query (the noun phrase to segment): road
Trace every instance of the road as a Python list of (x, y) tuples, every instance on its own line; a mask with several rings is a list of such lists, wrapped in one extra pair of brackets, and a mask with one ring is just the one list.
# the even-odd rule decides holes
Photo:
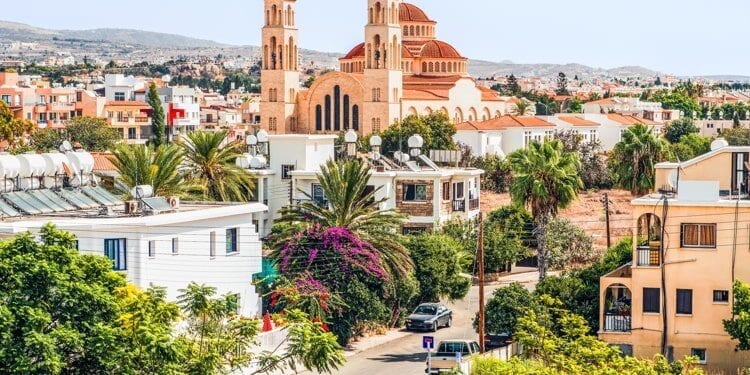
[[(474, 286), (464, 300), (446, 304), (453, 310), (453, 326), (449, 328), (444, 328), (435, 333), (412, 333), (400, 338), (362, 352), (347, 358), (347, 364), (336, 374), (349, 375), (380, 375), (424, 374), (427, 353), (421, 348), (422, 336), (427, 335), (435, 336), (438, 342), (443, 339), (478, 339), (472, 325), (472, 321), (478, 308), (478, 287)], [(485, 287), (486, 298), (490, 297), (494, 290), (515, 281), (520, 282), (531, 289), (536, 284), (537, 278), (536, 272), (508, 276), (503, 281)]]

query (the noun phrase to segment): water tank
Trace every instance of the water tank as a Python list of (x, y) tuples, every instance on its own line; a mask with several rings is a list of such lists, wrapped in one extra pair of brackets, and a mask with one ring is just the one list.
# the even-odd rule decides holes
[(93, 170), (94, 165), (94, 161), (93, 157), (90, 153), (83, 151), (72, 151), (66, 153), (66, 157), (67, 157), (73, 170), (74, 174), (78, 175), (82, 172), (84, 174), (90, 174)]
[(18, 176), (20, 171), (20, 163), (17, 157), (9, 154), (0, 154), (0, 178), (14, 178)]
[(261, 169), (266, 168), (267, 164), (267, 158), (261, 155), (257, 155), (259, 156), (252, 157), (250, 161), (250, 168), (255, 169)]
[(728, 142), (724, 139), (722, 138), (718, 138), (712, 142), (711, 145), (711, 150), (714, 151), (729, 146)]
[(36, 178), (21, 178), (19, 182), (19, 187), (24, 190), (36, 190), (41, 188), (41, 184), (39, 180)]
[(153, 186), (149, 185), (139, 185), (131, 189), (130, 193), (133, 198), (139, 199), (153, 197), (154, 195), (154, 191)]
[(239, 156), (236, 160), (236, 166), (237, 166), (243, 169), (249, 169), (251, 164), (250, 160), (253, 159), (251, 155), (247, 153), (242, 154), (244, 155)]
[(20, 165), (19, 175), (21, 178), (36, 177), (40, 177), (45, 175), (47, 165), (44, 158), (38, 154), (30, 154), (23, 154), (17, 155)]
[(68, 162), (68, 158), (64, 154), (57, 152), (53, 152), (51, 153), (46, 153), (41, 155), (44, 160), (46, 165), (45, 170), (45, 176), (53, 176), (65, 173), (63, 165)]

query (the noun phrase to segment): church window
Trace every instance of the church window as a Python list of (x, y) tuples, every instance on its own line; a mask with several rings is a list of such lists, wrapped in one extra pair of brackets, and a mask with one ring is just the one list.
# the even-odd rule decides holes
[(352, 110), (352, 127), (355, 131), (359, 130), (359, 106), (357, 105), (353, 105)]
[(316, 107), (315, 118), (315, 123), (316, 131), (322, 131), (322, 109), (321, 105), (317, 105)]
[(406, 26), (404, 26), (403, 31), (403, 36), (408, 36), (408, 27)]
[(325, 130), (330, 132), (331, 128), (331, 96), (326, 94), (324, 104), (325, 109), (324, 112), (324, 116)]
[(373, 97), (372, 101), (375, 102), (380, 102), (381, 98), (381, 92), (380, 88), (373, 88), (372, 91), (372, 97)]
[(446, 63), (444, 62), (442, 62), (441, 65), (441, 72), (445, 72), (447, 71), (446, 67)]
[(348, 95), (344, 95), (343, 98), (343, 129), (347, 131), (350, 127), (350, 99)]
[(276, 117), (273, 117), (269, 118), (269, 131), (271, 131), (273, 132), (277, 130), (277, 119)]
[(415, 34), (415, 30), (413, 25), (409, 27), (409, 29), (410, 33), (409, 31), (410, 36), (414, 36)]
[(269, 89), (269, 102), (277, 102), (278, 100), (277, 93), (277, 89)]
[(427, 62), (423, 62), (422, 65), (422, 72), (426, 72), (427, 70), (427, 66), (428, 68)]
[(381, 122), (380, 118), (372, 118), (372, 132), (375, 133), (379, 133), (381, 130)]
[(340, 86), (336, 85), (334, 88), (334, 131), (341, 131), (341, 93)]
[(432, 62), (430, 62), (428, 66), (428, 71), (430, 72), (434, 72), (434, 63)]
[(421, 36), (420, 28), (421, 27), (417, 26), (416, 31), (416, 36)]

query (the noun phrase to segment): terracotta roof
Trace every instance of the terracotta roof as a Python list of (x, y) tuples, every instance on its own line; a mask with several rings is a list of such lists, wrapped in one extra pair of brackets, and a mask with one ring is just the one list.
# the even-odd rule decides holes
[(413, 75), (408, 76), (404, 76), (403, 80), (404, 84), (421, 84), (425, 85), (430, 84), (447, 84), (454, 85), (456, 81), (464, 77), (458, 75), (448, 76), (435, 76)]
[(108, 106), (131, 106), (146, 107), (150, 108), (150, 107), (147, 103), (140, 101), (110, 101), (105, 104)]
[(436, 40), (431, 40), (424, 44), (421, 49), (420, 56), (424, 58), (464, 58), (454, 47), (447, 43), (442, 41)]
[(515, 116), (508, 115), (501, 117), (479, 122), (465, 122), (457, 125), (457, 130), (504, 130), (509, 128), (538, 127), (554, 127), (555, 125), (538, 117), (532, 116)]
[(93, 170), (100, 172), (105, 171), (112, 172), (116, 172), (117, 170), (112, 162), (110, 158), (112, 158), (114, 154), (107, 152), (92, 152), (91, 154), (94, 160), (94, 165)]
[(499, 93), (494, 90), (491, 89), (483, 86), (478, 86), (481, 92), (482, 97), (482, 101), (506, 101)]
[(600, 126), (600, 124), (595, 122), (591, 121), (575, 116), (559, 116), (558, 119), (571, 125), (576, 126)]
[(611, 105), (615, 104), (615, 101), (613, 99), (609, 98), (604, 98), (606, 99), (602, 99), (594, 101), (592, 101), (584, 104), (592, 104), (607, 105)]
[(412, 4), (406, 3), (401, 3), (399, 7), (399, 18), (401, 22), (433, 22), (426, 14), (423, 10), (416, 6)]
[(639, 124), (652, 125), (660, 125), (653, 121), (646, 119), (630, 115), (624, 115), (615, 113), (613, 114), (607, 114), (607, 118), (612, 121), (614, 121), (622, 125), (629, 125), (627, 126)]
[(444, 100), (449, 98), (448, 90), (430, 90), (408, 89), (403, 89), (403, 99), (420, 100)]
[[(340, 60), (347, 60), (356, 58), (361, 57), (365, 57), (365, 43), (360, 43), (351, 49), (344, 57), (340, 58)], [(402, 58), (413, 58), (414, 56), (410, 50), (406, 46), (402, 46)]]

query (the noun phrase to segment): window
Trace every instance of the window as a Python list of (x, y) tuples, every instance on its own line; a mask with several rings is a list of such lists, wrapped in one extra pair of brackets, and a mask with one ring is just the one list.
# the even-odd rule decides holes
[(596, 142), (598, 138), (598, 135), (597, 130), (591, 130), (590, 133), (589, 141), (592, 143)]
[(544, 134), (544, 140), (545, 142), (550, 141), (554, 138), (554, 131), (545, 131)]
[(291, 173), (291, 172), (295, 170), (295, 166), (293, 165), (283, 165), (281, 166), (282, 172), (281, 176), (283, 180), (287, 180), (292, 178)]
[(11, 105), (11, 96), (9, 95), (2, 95), (2, 101), (6, 103), (7, 105)]
[(748, 170), (746, 169), (745, 164), (750, 161), (750, 153), (732, 153), (732, 194), (745, 194), (749, 191), (747, 186), (748, 182), (747, 178), (748, 174)]
[(130, 140), (136, 139), (136, 128), (128, 128), (128, 139), (132, 139)]
[(450, 190), (450, 183), (448, 182), (444, 182), (442, 185), (442, 198), (444, 201), (448, 201), (451, 199)]
[(148, 243), (148, 257), (150, 258), (154, 258), (156, 254), (156, 241), (152, 240), (151, 239)]
[(127, 270), (126, 249), (126, 239), (104, 239), (104, 253), (106, 257), (113, 261), (113, 270), (122, 271)]
[(643, 313), (660, 313), (660, 301), (661, 301), (659, 288), (643, 288)]
[(427, 202), (427, 196), (426, 189), (427, 191), (427, 186), (423, 184), (404, 184), (404, 190), (403, 201), (408, 202)]
[(238, 241), (238, 228), (231, 228), (226, 230), (226, 254), (230, 254), (239, 252)]
[(79, 241), (77, 238), (74, 242), (75, 246), (75, 248), (78, 252), (80, 249), (79, 245), (80, 247)]
[(531, 142), (533, 138), (532, 137), (532, 132), (530, 131), (525, 131), (524, 134), (524, 147), (527, 147)]
[(453, 196), (454, 200), (460, 200), (464, 199), (465, 187), (465, 183), (463, 182), (453, 183)]
[(701, 364), (705, 365), (707, 362), (706, 349), (700, 348), (691, 348), (691, 356), (699, 358), (698, 359), (698, 363)]
[(179, 238), (175, 237), (173, 237), (171, 243), (172, 241), (172, 254), (175, 255), (179, 254)]
[(123, 92), (115, 92), (114, 98), (115, 96), (115, 101), (125, 101), (125, 93)]
[(713, 302), (716, 303), (728, 303), (729, 301), (729, 291), (725, 290), (714, 290), (713, 293)]
[(692, 297), (693, 291), (690, 289), (677, 289), (677, 300), (676, 313), (686, 315), (692, 315)]
[(716, 224), (682, 224), (681, 231), (681, 247), (686, 248), (716, 248)]
[(215, 259), (216, 255), (216, 233), (217, 232), (214, 231), (210, 232), (209, 240), (210, 242), (210, 257)]
[(311, 194), (313, 202), (317, 205), (322, 207), (326, 207), (328, 202), (327, 203), (327, 198), (321, 184), (312, 184), (311, 189)]
[(633, 355), (633, 346), (629, 344), (619, 344), (617, 345), (616, 345), (620, 350), (623, 356), (628, 356), (632, 357)]

